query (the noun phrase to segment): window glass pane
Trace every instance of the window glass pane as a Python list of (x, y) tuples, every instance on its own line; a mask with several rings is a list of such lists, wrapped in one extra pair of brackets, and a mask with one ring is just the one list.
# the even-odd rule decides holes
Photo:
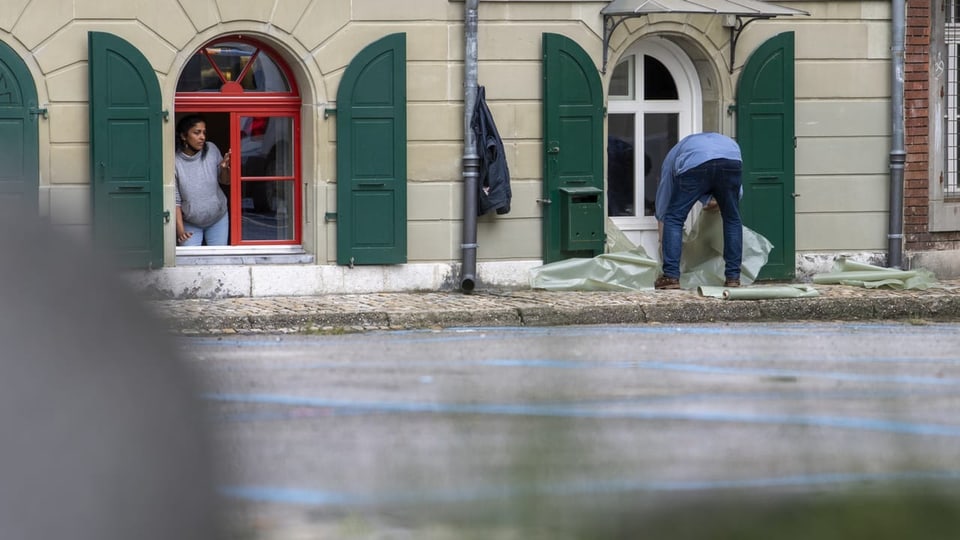
[(610, 96), (623, 97), (632, 97), (632, 82), (634, 77), (633, 72), (633, 57), (629, 57), (618, 64), (612, 73), (609, 92)]
[[(291, 86), (285, 74), (276, 62), (266, 52), (248, 44), (236, 42), (220, 42), (207, 47), (197, 52), (188, 62), (178, 82), (177, 92), (218, 92), (225, 82), (234, 81), (243, 74), (243, 78), (239, 83), (247, 92), (291, 92)], [(219, 75), (209, 59), (211, 58), (220, 71)], [(249, 62), (253, 63), (244, 75), (244, 70)]]
[(235, 81), (240, 75), (244, 67), (256, 50), (255, 47), (247, 44), (235, 42), (222, 42), (206, 48), (207, 53), (220, 70), (226, 82), (227, 81)]
[(650, 56), (644, 55), (644, 100), (675, 100), (679, 99), (678, 92), (675, 82), (667, 68), (658, 60)]
[(243, 181), (241, 193), (241, 235), (243, 241), (275, 241), (295, 239), (294, 181)]
[(955, 41), (951, 42), (951, 38), (956, 38), (955, 34), (951, 35), (948, 26), (947, 41), (947, 79), (946, 116), (947, 142), (946, 154), (947, 158), (946, 177), (943, 187), (944, 196), (955, 196), (960, 193), (960, 186), (958, 186), (958, 171), (960, 171), (960, 123), (960, 112), (958, 112), (958, 100), (960, 89), (960, 76), (958, 76), (958, 54), (960, 47)]
[(223, 83), (213, 66), (202, 52), (198, 52), (191, 57), (184, 69), (178, 81), (177, 92), (219, 92)]
[(293, 119), (289, 117), (240, 116), (240, 156), (242, 177), (289, 177), (294, 174), (293, 151)]
[(263, 92), (290, 92), (291, 88), (289, 82), (283, 72), (276, 63), (269, 57), (265, 51), (261, 50), (254, 60), (250, 69), (240, 83), (246, 91)]
[(652, 113), (644, 115), (644, 140), (645, 162), (644, 197), (644, 215), (649, 216), (655, 215), (654, 208), (661, 167), (664, 159), (669, 150), (679, 141), (679, 113)]
[(608, 119), (608, 175), (607, 198), (609, 216), (635, 216), (635, 183), (634, 178), (635, 164), (634, 160), (635, 128), (635, 114), (609, 114)]

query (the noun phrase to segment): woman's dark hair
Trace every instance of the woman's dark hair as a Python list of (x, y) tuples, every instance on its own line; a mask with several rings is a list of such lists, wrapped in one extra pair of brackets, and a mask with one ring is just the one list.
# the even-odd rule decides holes
[[(181, 151), (185, 145), (183, 138), (191, 128), (200, 123), (206, 123), (205, 119), (202, 115), (196, 114), (190, 114), (180, 119), (177, 124), (176, 129), (176, 148)], [(201, 152), (201, 159), (205, 159), (208, 149), (206, 142), (205, 142)]]

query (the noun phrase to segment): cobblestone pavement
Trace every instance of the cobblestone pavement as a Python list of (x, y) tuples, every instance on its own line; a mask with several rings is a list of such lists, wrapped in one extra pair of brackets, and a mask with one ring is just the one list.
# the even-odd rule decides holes
[(206, 299), (156, 300), (147, 303), (176, 332), (186, 334), (218, 334), (272, 332), (346, 332), (376, 329), (399, 329), (486, 326), (534, 326), (586, 324), (698, 323), (707, 322), (819, 320), (873, 320), (960, 321), (960, 280), (947, 280), (930, 289), (902, 291), (839, 285), (816, 285), (818, 297), (758, 300), (723, 300), (701, 296), (694, 290), (619, 292), (564, 292), (540, 290), (482, 291), (466, 294), (458, 291), (403, 293), (346, 294), (313, 296)]

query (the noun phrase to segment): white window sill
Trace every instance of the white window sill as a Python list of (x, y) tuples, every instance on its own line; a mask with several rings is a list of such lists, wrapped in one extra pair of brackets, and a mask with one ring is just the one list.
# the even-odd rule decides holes
[(314, 255), (305, 252), (301, 246), (203, 246), (199, 247), (176, 247), (176, 266), (204, 265), (244, 265), (267, 264), (314, 264)]

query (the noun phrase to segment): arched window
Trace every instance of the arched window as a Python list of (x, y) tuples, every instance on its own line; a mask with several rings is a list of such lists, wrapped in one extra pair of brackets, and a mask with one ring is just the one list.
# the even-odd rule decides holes
[(300, 116), (301, 100), (292, 74), (276, 53), (263, 44), (243, 37), (230, 36), (205, 44), (190, 57), (178, 80), (175, 102), (177, 120), (188, 114), (201, 113), (207, 121), (207, 140), (214, 141), (224, 154), (230, 149), (232, 162), (230, 187), (226, 190), (230, 208), (230, 245), (296, 245), (301, 243), (301, 217)]
[(662, 39), (646, 39), (632, 45), (616, 66), (612, 74), (609, 88), (608, 125), (608, 213), (623, 230), (655, 229), (654, 204), (661, 166), (666, 153), (681, 138), (700, 129), (700, 87), (693, 64), (680, 47)]

